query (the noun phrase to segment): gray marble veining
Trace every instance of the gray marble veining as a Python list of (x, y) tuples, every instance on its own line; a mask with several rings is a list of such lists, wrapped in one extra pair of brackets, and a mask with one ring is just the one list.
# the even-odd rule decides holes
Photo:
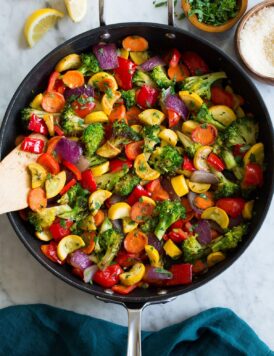
[[(220, 306), (230, 308), (250, 324), (263, 340), (274, 350), (274, 305), (273, 301), (274, 287), (274, 254), (273, 250), (274, 212), (273, 203), (264, 224), (253, 243), (236, 263), (219, 277), (194, 292), (179, 297), (173, 302), (163, 305), (155, 305), (146, 309), (143, 314), (143, 329), (154, 330), (179, 322), (207, 308)], [(125, 325), (127, 321), (126, 312), (120, 306), (99, 302), (94, 298), (63, 283), (40, 266), (28, 252), (17, 238), (5, 216), (0, 216), (0, 307), (26, 303), (46, 303)], [(82, 32), (98, 26), (98, 16), (97, 1), (89, 0), (89, 11), (84, 21), (76, 25), (66, 17), (32, 49), (27, 48), (22, 32), (24, 21), (33, 10), (49, 4), (59, 9), (64, 10), (62, 1), (54, 0), (45, 1), (39, 0), (20, 0), (2, 1), (0, 16), (0, 57), (1, 61), (0, 72), (0, 116), (1, 120), (14, 92), (29, 70), (46, 54), (60, 43)], [(152, 0), (106, 0), (106, 23), (133, 21), (142, 21), (166, 23), (166, 8), (154, 9)], [(185, 21), (176, 24), (207, 38), (235, 58), (233, 46), (233, 30), (224, 34), (202, 34)], [(254, 80), (271, 114), (274, 118), (274, 88)], [(249, 7), (255, 5), (258, 1), (249, 1)]]

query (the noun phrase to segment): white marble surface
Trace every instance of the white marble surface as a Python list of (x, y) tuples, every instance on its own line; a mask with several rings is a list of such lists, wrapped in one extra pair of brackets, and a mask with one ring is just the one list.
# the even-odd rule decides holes
[[(143, 329), (156, 330), (183, 320), (199, 312), (211, 307), (227, 307), (233, 310), (251, 325), (258, 334), (270, 347), (274, 350), (274, 305), (273, 301), (274, 287), (274, 279), (273, 275), (274, 267), (273, 237), (274, 225), (274, 206), (273, 203), (264, 224), (255, 240), (241, 258), (228, 270), (220, 276), (206, 285), (193, 292), (178, 298), (169, 304), (152, 306), (146, 309), (143, 314)], [(105, 304), (88, 295), (69, 286), (46, 271), (26, 250), (14, 233), (6, 217), (1, 215), (0, 220), (0, 307), (5, 307), (10, 305), (28, 303), (46, 303), (125, 325), (127, 321), (126, 313), (122, 307), (110, 304)], [(50, 4), (62, 9), (62, 1), (54, 0), (46, 2), (41, 0), (19, 0), (7, 1), (1, 0), (0, 25), (0, 57), (1, 61), (0, 72), (0, 118), (2, 118), (9, 102), (18, 85), (32, 67), (45, 55), (57, 45), (79, 33), (98, 26), (98, 18), (97, 1), (89, 0), (89, 14), (82, 23), (75, 25), (67, 18), (62, 19), (56, 28), (49, 32), (39, 44), (33, 49), (27, 48), (22, 33), (23, 23), (28, 14), (35, 9)], [(153, 9), (152, 0), (106, 0), (106, 23), (111, 23), (127, 21), (145, 21), (166, 23), (166, 8)], [(233, 42), (233, 30), (229, 33), (216, 35), (202, 34), (191, 26), (185, 20), (176, 24), (203, 36), (222, 48), (234, 57)], [(254, 81), (263, 97), (271, 115), (274, 119), (274, 88)], [(258, 1), (249, 1), (249, 7), (255, 5)]]

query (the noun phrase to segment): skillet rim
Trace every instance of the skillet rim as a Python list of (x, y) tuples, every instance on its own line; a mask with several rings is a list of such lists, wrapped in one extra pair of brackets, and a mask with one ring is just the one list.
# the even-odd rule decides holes
[[(17, 235), (28, 250), (45, 268), (62, 280), (70, 285), (104, 300), (110, 302), (130, 305), (132, 307), (140, 307), (146, 303), (162, 303), (168, 300), (196, 289), (207, 283), (219, 275), (231, 266), (243, 253), (254, 239), (265, 219), (271, 203), (274, 187), (273, 172), (271, 184), (269, 188), (269, 194), (265, 203), (263, 212), (258, 223), (249, 234), (244, 244), (239, 247), (229, 259), (206, 274), (203, 280), (198, 280), (187, 286), (180, 286), (173, 290), (173, 288), (167, 288), (167, 293), (162, 295), (153, 294), (148, 296), (123, 296), (114, 294), (110, 295), (103, 290), (96, 290), (91, 286), (75, 279), (72, 279), (73, 275), (69, 277), (60, 272), (47, 261), (42, 258), (26, 240), (24, 234), (20, 229), (20, 224), (17, 223), (17, 212), (11, 212), (7, 214), (10, 222)], [(272, 129), (270, 133), (270, 139), (272, 143), (272, 157), (274, 154), (274, 140), (273, 127), (271, 119), (265, 104), (257, 88), (243, 68), (232, 58), (213, 44), (195, 34), (182, 29), (163, 24), (144, 22), (131, 22), (129, 23), (121, 23), (98, 27), (75, 36), (56, 47), (40, 60), (29, 72), (20, 84), (11, 99), (3, 119), (0, 132), (0, 156), (1, 158), (4, 145), (4, 138), (10, 115), (17, 98), (28, 79), (34, 74), (36, 70), (56, 52), (62, 48), (68, 47), (73, 43), (95, 34), (99, 36), (113, 29), (136, 27), (158, 28), (162, 30), (166, 30), (169, 33), (179, 33), (194, 39), (209, 47), (213, 50), (221, 57), (226, 59), (245, 79), (257, 98), (261, 109), (264, 114), (268, 124)]]

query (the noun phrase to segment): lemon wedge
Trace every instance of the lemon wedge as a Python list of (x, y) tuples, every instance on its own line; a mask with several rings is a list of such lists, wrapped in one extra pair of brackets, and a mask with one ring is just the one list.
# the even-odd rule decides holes
[(87, 12), (87, 0), (65, 0), (65, 4), (69, 15), (73, 22), (79, 22), (83, 19)]
[(25, 37), (30, 47), (33, 47), (48, 30), (53, 27), (58, 19), (63, 17), (64, 15), (63, 13), (57, 10), (49, 8), (40, 9), (33, 12), (27, 19), (25, 23), (24, 30)]

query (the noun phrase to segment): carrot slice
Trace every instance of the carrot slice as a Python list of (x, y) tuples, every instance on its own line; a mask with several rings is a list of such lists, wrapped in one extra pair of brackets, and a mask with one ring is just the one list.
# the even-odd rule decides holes
[(144, 250), (144, 249), (148, 242), (148, 238), (147, 237), (144, 233), (137, 229), (127, 234), (124, 240), (124, 247), (127, 252), (132, 253), (139, 253)]
[(41, 188), (40, 187), (38, 188), (31, 189), (28, 195), (27, 201), (30, 208), (32, 210), (36, 212), (43, 208), (45, 208), (47, 205), (47, 200), (45, 191)]
[(144, 38), (140, 36), (129, 36), (125, 38), (122, 43), (123, 48), (128, 51), (139, 52), (146, 51), (148, 48), (148, 41)]
[(47, 144), (47, 148), (46, 152), (51, 155), (54, 151), (57, 144), (62, 137), (60, 136), (56, 136), (54, 137), (53, 137), (49, 140)]
[(84, 241), (86, 241), (87, 239), (88, 243), (87, 242), (86, 247), (82, 248), (81, 251), (88, 255), (92, 253), (95, 247), (95, 242), (94, 240), (96, 235), (95, 232), (84, 232), (82, 238), (83, 236)]
[(105, 215), (103, 211), (102, 210), (98, 210), (98, 211), (94, 217), (94, 220), (96, 227), (100, 226), (103, 222), (105, 218)]
[(109, 116), (109, 121), (112, 122), (123, 119), (125, 119), (126, 115), (126, 109), (125, 105), (121, 105), (114, 107)]
[(206, 209), (211, 207), (215, 205), (215, 203), (213, 197), (213, 193), (211, 192), (207, 192), (197, 195), (194, 201), (195, 205), (200, 209)]
[(67, 71), (63, 76), (62, 78), (63, 82), (67, 87), (71, 88), (75, 88), (83, 86), (85, 82), (84, 77), (82, 73), (76, 70), (70, 70), (72, 71)]
[(191, 136), (193, 141), (199, 143), (203, 145), (210, 145), (214, 143), (216, 138), (218, 134), (217, 130), (214, 125), (208, 124), (201, 124), (193, 131)]
[(38, 163), (40, 164), (50, 172), (50, 173), (55, 175), (56, 174), (60, 172), (60, 168), (59, 163), (50, 155), (51, 154), (45, 153), (38, 157), (37, 162)]
[(173, 67), (169, 67), (168, 72), (168, 77), (172, 80), (177, 81), (175, 82), (183, 81), (187, 75), (186, 71), (183, 65), (181, 64), (179, 64)]
[(142, 112), (141, 111), (137, 106), (132, 106), (126, 113), (126, 118), (128, 122), (129, 125), (139, 124), (140, 122), (138, 115)]
[(43, 96), (42, 102), (41, 105), (42, 107), (46, 112), (53, 113), (61, 112), (63, 109), (65, 105), (65, 100), (63, 95), (57, 92), (46, 92)]
[(132, 206), (131, 211), (131, 219), (136, 222), (140, 223), (143, 222), (151, 216), (155, 207), (155, 206), (151, 204), (146, 202), (142, 202), (138, 201)]

